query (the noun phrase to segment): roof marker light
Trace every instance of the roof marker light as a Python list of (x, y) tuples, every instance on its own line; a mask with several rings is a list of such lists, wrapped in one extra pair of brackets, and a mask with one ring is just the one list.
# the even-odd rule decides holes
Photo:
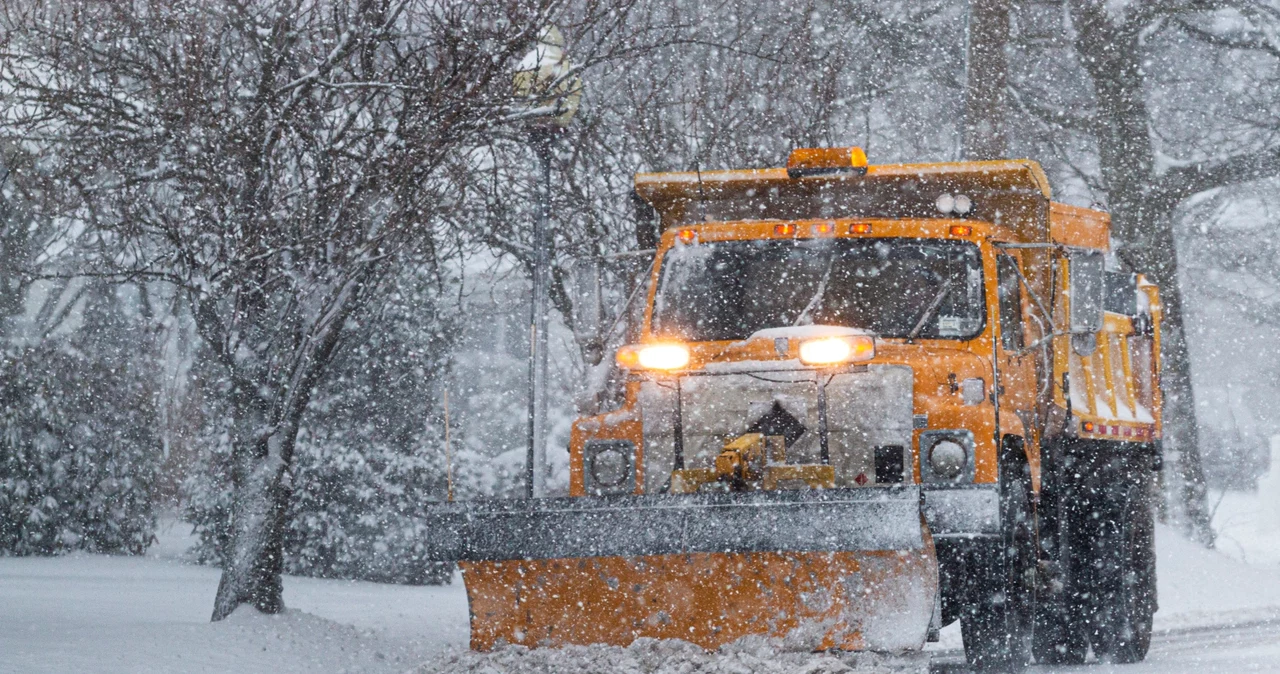
[(797, 232), (797, 225), (790, 223), (780, 224), (774, 226), (774, 234), (778, 236), (794, 236)]
[(952, 225), (949, 230), (951, 235), (956, 236), (970, 236), (972, 233), (972, 227), (967, 225)]
[(871, 223), (867, 223), (855, 223), (850, 226), (850, 234), (872, 234), (872, 227)]
[(686, 244), (690, 244), (695, 242), (697, 238), (697, 232), (692, 229), (681, 229), (677, 235), (677, 240), (681, 243)]

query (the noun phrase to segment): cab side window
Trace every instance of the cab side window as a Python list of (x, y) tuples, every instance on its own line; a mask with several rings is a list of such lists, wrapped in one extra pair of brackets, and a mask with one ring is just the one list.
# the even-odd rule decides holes
[(1007, 351), (1016, 351), (1022, 349), (1024, 345), (1022, 318), (1021, 286), (1017, 272), (1017, 264), (1013, 258), (1006, 254), (1002, 253), (997, 256), (997, 275), (999, 314), (1002, 347)]

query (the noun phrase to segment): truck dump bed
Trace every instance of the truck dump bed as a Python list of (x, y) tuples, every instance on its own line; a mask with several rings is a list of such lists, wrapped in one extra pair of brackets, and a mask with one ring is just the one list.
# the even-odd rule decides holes
[[(1148, 443), (1160, 438), (1159, 329), (1162, 313), (1158, 289), (1141, 275), (1103, 270), (1099, 287), (1079, 283), (1073, 290), (1070, 265), (1105, 265), (1103, 255), (1110, 251), (1110, 215), (1099, 211), (1054, 203), (1050, 212), (1052, 241), (1068, 250), (1059, 262), (1054, 287), (1055, 316), (1054, 361), (1054, 407), (1061, 413), (1062, 431), (1067, 436), (1098, 440)], [(1098, 305), (1100, 321), (1093, 332), (1072, 332), (1073, 300), (1078, 304)]]

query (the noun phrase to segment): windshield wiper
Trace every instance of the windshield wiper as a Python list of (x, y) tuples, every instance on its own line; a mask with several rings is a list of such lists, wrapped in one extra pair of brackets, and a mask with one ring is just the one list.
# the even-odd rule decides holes
[(912, 329), (908, 334), (906, 338), (907, 343), (913, 343), (926, 324), (938, 309), (951, 288), (953, 278), (948, 278), (942, 285), (937, 294), (919, 318)]
[(834, 264), (836, 255), (832, 254), (829, 258), (824, 274), (814, 295), (794, 322), (792, 326), (808, 325), (812, 321), (810, 313), (820, 305), (825, 293)]

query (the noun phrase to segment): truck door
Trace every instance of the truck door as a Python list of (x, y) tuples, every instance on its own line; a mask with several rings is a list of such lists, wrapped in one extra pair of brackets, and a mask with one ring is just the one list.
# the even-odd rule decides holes
[(998, 323), (999, 331), (997, 361), (1000, 388), (999, 397), (1001, 434), (1023, 435), (1029, 448), (1038, 438), (1034, 437), (1031, 430), (1034, 426), (1037, 379), (1034, 351), (1023, 351), (1027, 343), (1024, 315), (1026, 309), (1022, 288), (1017, 271), (1017, 262), (1010, 253), (1000, 252), (997, 256)]

